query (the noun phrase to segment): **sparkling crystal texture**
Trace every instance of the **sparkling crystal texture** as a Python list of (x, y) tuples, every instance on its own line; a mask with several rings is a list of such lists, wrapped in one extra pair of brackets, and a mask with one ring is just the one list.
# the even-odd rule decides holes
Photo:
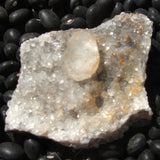
[(145, 15), (139, 14), (133, 14), (121, 13), (121, 14), (95, 28), (82, 30), (80, 29), (72, 29), (65, 31), (55, 31), (44, 34), (36, 38), (28, 40), (21, 45), (21, 71), (17, 87), (12, 98), (8, 103), (9, 109), (7, 112), (5, 130), (16, 130), (29, 132), (36, 135), (47, 137), (68, 146), (78, 147), (84, 147), (97, 146), (102, 142), (109, 142), (122, 137), (123, 133), (128, 129), (131, 122), (143, 119), (150, 119), (152, 114), (151, 110), (148, 103), (147, 94), (144, 87), (146, 76), (145, 70), (151, 43), (152, 27), (152, 23)]

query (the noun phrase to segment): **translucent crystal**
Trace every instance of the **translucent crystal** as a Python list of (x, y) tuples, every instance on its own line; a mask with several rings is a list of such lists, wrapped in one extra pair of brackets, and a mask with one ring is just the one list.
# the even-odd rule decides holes
[(24, 42), (21, 47), (21, 71), (17, 87), (12, 98), (8, 103), (9, 109), (7, 113), (5, 130), (17, 130), (29, 132), (38, 136), (47, 137), (68, 146), (78, 147), (97, 146), (101, 143), (109, 142), (121, 137), (128, 128), (130, 123), (143, 119), (150, 119), (152, 114), (151, 110), (149, 106), (144, 84), (146, 77), (145, 70), (151, 43), (152, 27), (152, 23), (145, 15), (139, 14), (131, 14), (123, 13), (95, 28), (82, 30), (80, 29), (72, 29), (65, 31), (55, 31), (44, 34), (36, 38)]

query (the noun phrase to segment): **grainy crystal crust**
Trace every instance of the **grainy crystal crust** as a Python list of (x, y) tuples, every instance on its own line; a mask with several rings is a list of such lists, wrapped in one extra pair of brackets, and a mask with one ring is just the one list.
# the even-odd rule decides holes
[[(39, 136), (44, 136), (66, 145), (76, 147), (98, 146), (102, 139), (109, 142), (122, 136), (124, 131), (128, 129), (130, 120), (150, 119), (152, 114), (145, 91), (144, 84), (146, 78), (145, 69), (151, 43), (152, 27), (152, 23), (145, 15), (139, 14), (129, 14), (123, 13), (93, 29), (86, 29), (86, 31), (95, 37), (98, 47), (99, 63), (97, 68), (93, 73), (89, 72), (89, 77), (77, 81), (72, 77), (74, 68), (77, 64), (69, 61), (65, 55), (67, 48), (67, 44), (75, 32), (81, 32), (81, 29), (72, 29), (65, 31), (55, 31), (44, 34), (36, 38), (24, 42), (21, 47), (21, 72), (17, 88), (14, 92), (12, 100), (8, 102), (9, 109), (7, 113), (5, 130), (15, 130), (26, 131)], [(75, 48), (75, 54), (81, 57), (80, 65), (86, 65), (83, 60), (88, 57), (82, 57), (88, 55), (78, 52)], [(71, 72), (69, 76), (65, 63), (70, 64)], [(80, 75), (82, 75), (88, 68), (83, 67), (84, 71), (80, 69)], [(74, 45), (83, 49), (83, 45), (78, 46), (79, 40)], [(90, 48), (95, 47), (95, 43), (89, 43)], [(92, 58), (89, 52), (88, 59)], [(84, 41), (86, 44), (88, 40)]]

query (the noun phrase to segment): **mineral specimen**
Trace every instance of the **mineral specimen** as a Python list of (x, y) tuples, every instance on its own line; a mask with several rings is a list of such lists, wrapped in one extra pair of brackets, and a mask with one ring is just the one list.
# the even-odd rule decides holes
[(44, 136), (68, 146), (79, 147), (97, 146), (103, 141), (109, 142), (121, 137), (128, 128), (131, 122), (143, 119), (150, 119), (152, 114), (151, 110), (149, 106), (144, 84), (146, 77), (145, 70), (151, 43), (152, 27), (152, 23), (145, 15), (139, 14), (131, 14), (121, 13), (121, 14), (95, 28), (82, 30), (80, 29), (72, 29), (65, 31), (55, 31), (44, 34), (36, 38), (24, 42), (21, 47), (21, 70), (18, 85), (13, 95), (12, 100), (8, 102), (9, 109), (7, 113), (5, 130), (14, 130), (25, 131), (40, 136)]

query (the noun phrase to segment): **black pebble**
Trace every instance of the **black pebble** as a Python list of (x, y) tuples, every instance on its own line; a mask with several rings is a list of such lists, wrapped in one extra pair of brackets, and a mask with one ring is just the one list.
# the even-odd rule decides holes
[(26, 154), (29, 159), (33, 160), (37, 159), (40, 153), (40, 145), (36, 140), (32, 139), (28, 139), (24, 141), (24, 150)]
[(17, 30), (13, 28), (11, 28), (7, 30), (4, 34), (3, 39), (5, 43), (13, 43), (18, 44), (20, 36), (20, 32)]
[(84, 6), (88, 7), (97, 1), (95, 0), (82, 0), (83, 7)]
[(5, 61), (1, 63), (0, 64), (0, 74), (5, 75), (3, 76), (7, 76), (14, 72), (18, 71), (20, 66), (19, 65), (16, 61), (8, 60), (10, 61)]
[(99, 6), (100, 5), (94, 4), (90, 6), (87, 11), (86, 16), (86, 21), (89, 28), (92, 28), (98, 26), (100, 24), (101, 24), (102, 21), (104, 16), (101, 14), (101, 10)]
[(137, 160), (155, 160), (154, 155), (149, 149), (144, 150), (140, 155), (139, 155)]
[(60, 24), (60, 20), (58, 16), (52, 11), (48, 9), (42, 9), (38, 14), (42, 24), (48, 31), (55, 30), (57, 30), (58, 29)]
[(19, 9), (15, 11), (12, 12), (9, 16), (9, 21), (11, 24), (18, 25), (22, 25), (28, 21), (31, 15), (31, 13), (29, 9), (25, 8), (20, 8), (22, 9)]
[(136, 13), (140, 13), (145, 15), (148, 16), (148, 11), (142, 8), (139, 8), (134, 11)]
[(147, 1), (149, 0), (134, 0), (137, 7), (145, 7), (147, 5)]
[(149, 147), (153, 153), (155, 153), (160, 159), (160, 140), (153, 140), (149, 145)]
[(7, 10), (10, 11), (16, 10), (19, 6), (20, 8), (21, 2), (23, 0), (5, 0), (5, 4), (4, 5)]
[(75, 18), (70, 19), (66, 21), (61, 24), (60, 29), (65, 30), (72, 28), (86, 28), (86, 22), (83, 18), (79, 17), (75, 17)]
[(12, 60), (16, 59), (16, 53), (19, 47), (15, 44), (13, 43), (7, 43), (4, 48), (4, 52), (5, 56), (9, 59)]
[(15, 89), (16, 87), (19, 76), (18, 72), (15, 72), (13, 73), (6, 78), (5, 83), (5, 87), (8, 89)]
[(156, 139), (160, 138), (160, 129), (156, 128), (157, 127), (152, 127), (151, 129), (150, 127), (148, 134), (151, 139)]
[(34, 19), (30, 19), (25, 25), (25, 32), (35, 32), (40, 33), (44, 32), (44, 28), (39, 19), (33, 18)]
[(160, 13), (158, 12), (159, 11), (154, 8), (149, 8), (148, 15), (151, 20), (157, 25), (159, 25), (160, 21)]
[(7, 109), (8, 111), (8, 106), (6, 105), (2, 105), (4, 106), (0, 107), (0, 114), (3, 121), (4, 122), (5, 122), (6, 114)]
[(6, 78), (4, 76), (0, 75), (0, 92), (4, 92), (6, 88), (5, 87), (5, 82)]
[(125, 11), (133, 11), (135, 8), (135, 4), (134, 0), (125, 0), (123, 6)]
[(114, 16), (119, 14), (124, 10), (123, 7), (122, 3), (118, 2), (117, 2), (111, 14), (111, 17), (115, 17)]
[(70, 0), (70, 8), (71, 10), (75, 8), (76, 6), (81, 5), (81, 0)]
[(1, 157), (7, 160), (15, 160), (23, 156), (24, 152), (21, 146), (15, 143), (11, 142), (4, 142), (0, 144), (0, 157)]
[(13, 92), (13, 90), (10, 90), (6, 91), (3, 95), (3, 99), (6, 103), (10, 100), (11, 100)]
[(138, 133), (132, 137), (129, 141), (127, 147), (127, 151), (129, 155), (136, 155), (141, 152), (144, 148), (146, 144), (146, 139), (144, 135), (140, 133)]
[(160, 0), (152, 0), (152, 7), (153, 7), (160, 11)]
[(75, 16), (72, 14), (66, 14), (66, 15), (62, 17), (61, 22), (63, 23), (69, 20), (69, 19), (73, 19)]
[(0, 25), (6, 25), (6, 24), (8, 21), (8, 14), (6, 10), (6, 9), (1, 6), (0, 7)]
[(77, 17), (81, 17), (85, 19), (86, 17), (87, 8), (83, 6), (78, 6), (76, 7), (75, 7), (73, 11), (73, 15), (75, 15)]
[(19, 43), (20, 46), (24, 41), (31, 39), (29, 38), (34, 38), (39, 36), (41, 34), (35, 33), (27, 33), (23, 34), (20, 38)]

